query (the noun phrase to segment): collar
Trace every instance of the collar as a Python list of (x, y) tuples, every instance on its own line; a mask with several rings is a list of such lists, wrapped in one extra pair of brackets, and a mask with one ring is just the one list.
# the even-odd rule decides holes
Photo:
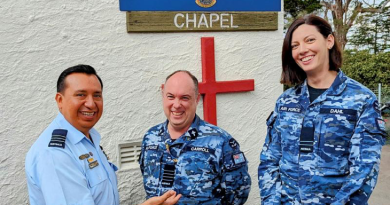
[[(84, 139), (89, 141), (89, 140), (83, 133), (78, 130), (72, 125), (67, 121), (61, 113), (59, 113), (55, 119), (55, 121), (59, 127), (59, 128), (68, 130), (67, 139), (69, 139), (72, 144), (76, 144), (82, 140)], [(93, 128), (89, 131), (91, 137), (93, 138), (93, 141), (95, 145), (99, 145), (100, 143), (101, 137), (99, 133)]]
[[(320, 96), (312, 102), (312, 104), (320, 102), (326, 100), (326, 96), (335, 96), (339, 95), (343, 92), (346, 87), (346, 85), (345, 81), (347, 80), (347, 77), (340, 69), (334, 81), (330, 87)], [(302, 106), (307, 107), (310, 103), (309, 93), (308, 88), (307, 79), (305, 79), (304, 83), (298, 86), (295, 92), (296, 95), (300, 97), (299, 101)]]
[(329, 90), (327, 94), (330, 95), (334, 96), (339, 95), (343, 92), (346, 87), (346, 83), (347, 77), (340, 69), (338, 73), (338, 74), (335, 79), (331, 86), (328, 90)]
[[(175, 141), (175, 143), (179, 143), (185, 141), (195, 140), (198, 136), (199, 130), (200, 121), (201, 121), (198, 115), (195, 114), (194, 120), (186, 132)], [(169, 122), (170, 121), (166, 120), (161, 127), (159, 131), (159, 135), (162, 137), (163, 141), (170, 139), (168, 128), (168, 124)]]

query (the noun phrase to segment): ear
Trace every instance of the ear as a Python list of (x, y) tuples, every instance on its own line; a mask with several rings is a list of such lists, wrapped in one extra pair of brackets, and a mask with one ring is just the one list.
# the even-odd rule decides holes
[(196, 103), (198, 104), (199, 101), (201, 97), (201, 94), (199, 92), (197, 95)]
[(326, 40), (327, 42), (327, 47), (330, 51), (331, 48), (333, 48), (335, 40), (335, 38), (333, 34), (329, 34)]
[(160, 90), (161, 88), (161, 94), (163, 95), (164, 88), (164, 84), (161, 84)]
[(61, 93), (57, 93), (55, 97), (55, 99), (57, 103), (58, 108), (60, 111), (61, 112), (62, 111), (63, 99), (63, 95)]

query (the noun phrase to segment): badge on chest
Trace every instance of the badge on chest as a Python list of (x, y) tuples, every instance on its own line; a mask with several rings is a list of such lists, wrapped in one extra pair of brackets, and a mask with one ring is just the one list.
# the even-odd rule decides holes
[(302, 109), (300, 107), (296, 106), (289, 105), (291, 106), (281, 106), (279, 109), (280, 112), (286, 112), (301, 113), (302, 111)]
[(173, 164), (165, 164), (163, 171), (163, 176), (161, 184), (164, 187), (172, 187), (174, 182), (175, 174), (175, 165)]
[(302, 127), (300, 138), (300, 142), (299, 149), (301, 152), (313, 152), (314, 134), (314, 128), (312, 127)]
[(98, 166), (99, 165), (98, 161), (93, 158), (92, 156), (93, 156), (92, 152), (88, 152), (90, 153), (83, 154), (79, 156), (79, 160), (85, 160), (85, 159), (87, 160), (89, 169), (92, 169)]

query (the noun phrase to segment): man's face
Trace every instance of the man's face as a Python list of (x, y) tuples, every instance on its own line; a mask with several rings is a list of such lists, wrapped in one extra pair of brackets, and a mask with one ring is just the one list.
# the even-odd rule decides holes
[(199, 94), (195, 93), (195, 86), (190, 76), (186, 73), (182, 72), (178, 72), (169, 78), (165, 84), (162, 92), (163, 96), (163, 104), (164, 112), (166, 116), (169, 121), (169, 126), (176, 131), (184, 133), (188, 129), (192, 122), (195, 116), (196, 108), (200, 98)]
[(56, 100), (60, 111), (68, 122), (74, 126), (77, 129), (89, 137), (89, 130), (97, 123), (101, 116), (103, 111), (103, 103), (102, 90), (101, 85), (98, 79), (95, 75), (89, 75), (82, 73), (72, 73), (65, 78), (65, 90), (61, 93), (56, 93)]

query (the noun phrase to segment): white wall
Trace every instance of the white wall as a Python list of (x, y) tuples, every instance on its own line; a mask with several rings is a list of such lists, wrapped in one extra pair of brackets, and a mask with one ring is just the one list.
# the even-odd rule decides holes
[[(178, 69), (188, 69), (201, 80), (201, 61), (200, 38), (206, 36), (215, 37), (216, 62), (216, 77), (219, 81), (230, 80), (255, 79), (255, 91), (246, 93), (218, 94), (217, 99), (218, 125), (233, 135), (241, 145), (249, 161), (249, 168), (253, 182), (250, 198), (247, 204), (259, 204), (259, 193), (257, 183), (257, 168), (259, 161), (259, 155), (266, 133), (265, 119), (273, 108), (275, 100), (282, 93), (282, 87), (278, 82), (280, 77), (281, 65), (280, 57), (283, 34), (283, 15), (279, 13), (279, 30), (263, 32), (243, 32), (130, 34), (126, 32), (126, 13), (119, 11), (119, 2), (115, 0), (2, 0), (0, 7), (0, 137), (1, 141), (0, 156), (0, 204), (15, 205), (28, 204), (28, 196), (24, 171), (24, 159), (26, 153), (35, 140), (56, 115), (58, 111), (54, 100), (57, 78), (65, 68), (82, 63), (91, 65), (97, 69), (104, 82), (104, 94), (105, 110), (102, 118), (96, 127), (103, 136), (102, 144), (111, 159), (117, 160), (117, 144), (128, 141), (141, 140), (145, 131), (150, 127), (165, 120), (162, 109), (159, 88), (168, 74)], [(141, 201), (144, 195), (139, 168), (118, 171), (119, 188), (122, 204), (135, 204)], [(201, 102), (197, 110), (199, 115), (204, 116)]]

